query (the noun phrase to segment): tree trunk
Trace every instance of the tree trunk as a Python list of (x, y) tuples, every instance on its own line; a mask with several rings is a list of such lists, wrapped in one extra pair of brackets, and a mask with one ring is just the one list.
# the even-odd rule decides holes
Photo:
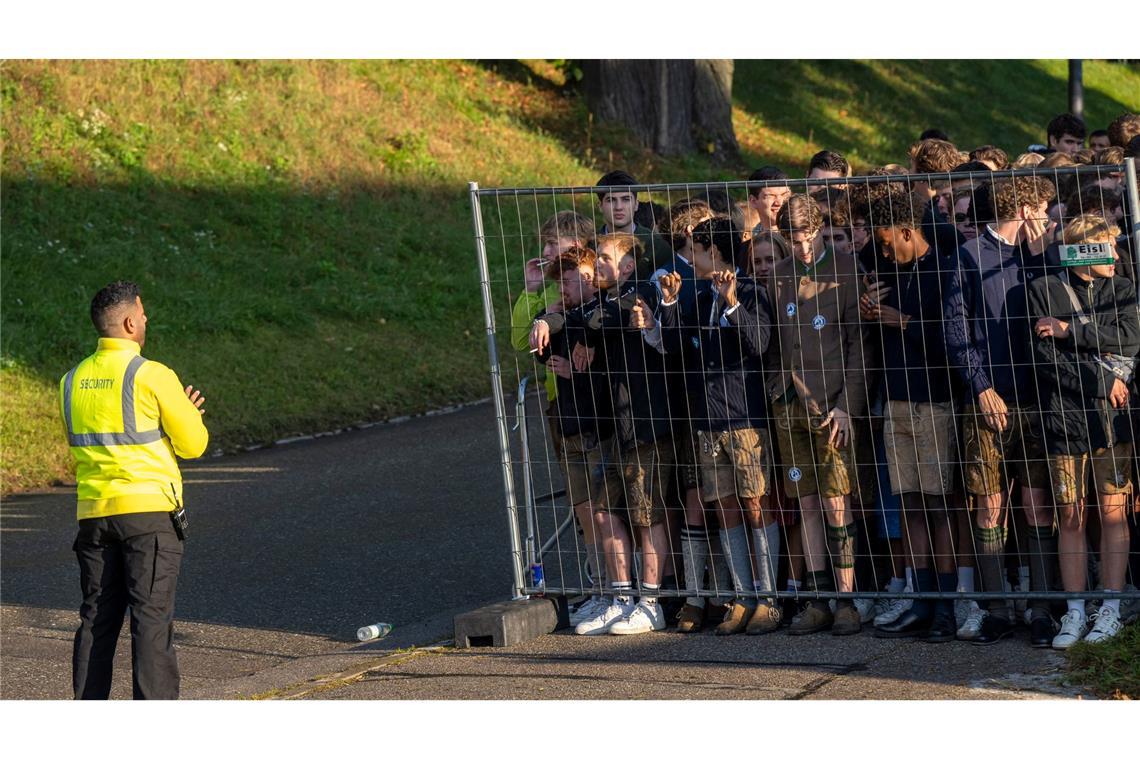
[(740, 156), (731, 121), (731, 87), (733, 64), (731, 60), (606, 60), (582, 61), (583, 85), (590, 110), (599, 121), (620, 123), (631, 131), (641, 144), (662, 155), (676, 155), (699, 150), (706, 151), (723, 160), (735, 160)]

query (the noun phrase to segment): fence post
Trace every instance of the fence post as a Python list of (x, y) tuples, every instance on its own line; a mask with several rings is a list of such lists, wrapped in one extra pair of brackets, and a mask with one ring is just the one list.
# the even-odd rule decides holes
[[(1133, 266), (1140, 266), (1140, 193), (1138, 193), (1135, 157), (1125, 158), (1126, 182), (1125, 182), (1132, 227), (1129, 231), (1134, 259)], [(1140, 268), (1134, 271), (1140, 272)]]
[(518, 523), (517, 504), (514, 487), (509, 434), (507, 424), (499, 358), (495, 337), (495, 321), (492, 303), (490, 276), (477, 182), (468, 183), (481, 285), (491, 374), (492, 392), (498, 425), (500, 455), (509, 522), (509, 533), (512, 549), (513, 599), (525, 598), (524, 588), (523, 551)]

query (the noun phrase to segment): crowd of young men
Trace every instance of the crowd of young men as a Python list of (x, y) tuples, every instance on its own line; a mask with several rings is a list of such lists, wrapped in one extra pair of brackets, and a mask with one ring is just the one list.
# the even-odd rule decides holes
[[(679, 200), (645, 220), (632, 175), (615, 170), (596, 186), (603, 226), (571, 210), (555, 214), (541, 227), (542, 255), (526, 263), (525, 291), (514, 304), (511, 341), (546, 367), (549, 432), (583, 540), (593, 594), (571, 614), (577, 634), (634, 634), (663, 629), (671, 616), (684, 634), (714, 622), (716, 633), (855, 634), (872, 621), (877, 636), (995, 644), (1024, 622), (1033, 646), (1061, 648), (1113, 638), (1129, 615), (1129, 601), (1102, 594), (1135, 589), (1138, 499), (1132, 497), (1134, 368), (1140, 349), (1140, 310), (1137, 305), (1128, 206), (1118, 165), (1140, 149), (1140, 116), (1125, 113), (1102, 132), (1109, 145), (1085, 150), (1085, 124), (1067, 113), (1048, 124), (1047, 143), (1010, 161), (1003, 149), (985, 144), (966, 154), (936, 130), (924, 134), (909, 151), (909, 167), (889, 163), (856, 180), (842, 155), (824, 150), (812, 158), (804, 181), (768, 166), (749, 176), (746, 202), (712, 190)], [(953, 593), (1068, 592), (1064, 600), (986, 598), (980, 604)], [(897, 598), (902, 592), (949, 592), (945, 597)], [(1011, 168), (1029, 170), (1012, 176), (990, 175)]]

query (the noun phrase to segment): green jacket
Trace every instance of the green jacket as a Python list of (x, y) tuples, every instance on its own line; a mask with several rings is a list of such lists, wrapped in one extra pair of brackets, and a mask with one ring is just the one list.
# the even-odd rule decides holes
[[(529, 361), (534, 355), (530, 354), (529, 335), (534, 320), (537, 314), (559, 299), (560, 293), (557, 284), (549, 283), (541, 291), (534, 293), (524, 291), (519, 297), (512, 310), (511, 319), (511, 343), (516, 350), (525, 355)], [(552, 373), (548, 373), (543, 365), (537, 364), (537, 375), (543, 378), (548, 400), (553, 401), (557, 395), (556, 380)]]

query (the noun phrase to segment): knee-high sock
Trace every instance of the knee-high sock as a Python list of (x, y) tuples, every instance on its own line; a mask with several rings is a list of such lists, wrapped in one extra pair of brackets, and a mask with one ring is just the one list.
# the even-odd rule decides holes
[[(776, 571), (779, 560), (779, 526), (774, 523), (762, 528), (753, 529), (754, 566), (753, 583), (754, 590), (760, 594), (775, 591)], [(769, 598), (766, 603), (772, 604), (773, 600)]]
[[(1000, 592), (1004, 590), (1004, 551), (1006, 540), (1005, 528), (999, 526), (992, 528), (982, 528), (975, 525), (974, 530), (975, 541), (977, 548), (977, 564), (980, 571), (983, 588), (986, 592)], [(1002, 618), (1008, 618), (1008, 610), (1006, 600), (994, 599), (988, 601), (988, 612)]]
[(716, 544), (713, 548), (710, 560), (708, 564), (709, 578), (708, 584), (717, 593), (713, 600), (717, 604), (727, 604), (733, 598), (731, 574), (728, 563), (728, 551), (722, 538), (723, 531), (718, 531)]
[[(937, 590), (944, 592), (956, 592), (958, 577), (956, 573), (938, 573), (937, 578), (939, 589)], [(940, 599), (935, 602), (934, 607), (936, 614), (940, 612), (950, 617), (954, 615), (954, 599)]]
[[(1049, 591), (1054, 584), (1058, 555), (1058, 539), (1051, 526), (1028, 526), (1028, 549), (1030, 568), (1029, 591)], [(1031, 600), (1032, 619), (1049, 616), (1049, 604), (1047, 600)]]
[(833, 568), (837, 570), (853, 568), (855, 563), (855, 546), (854, 533), (851, 526), (832, 526), (828, 525), (826, 529), (827, 547), (831, 557)]
[[(706, 563), (709, 554), (708, 535), (706, 528), (701, 526), (684, 525), (681, 529), (681, 540), (686, 590), (690, 592), (698, 592), (702, 589)], [(705, 607), (705, 598), (695, 595), (687, 598), (686, 603), (701, 607)]]
[(733, 585), (734, 595), (738, 602), (751, 603), (751, 595), (745, 593), (751, 580), (752, 574), (750, 557), (748, 547), (746, 527), (742, 524), (728, 530), (721, 529), (719, 533), (722, 546), (725, 550)]

